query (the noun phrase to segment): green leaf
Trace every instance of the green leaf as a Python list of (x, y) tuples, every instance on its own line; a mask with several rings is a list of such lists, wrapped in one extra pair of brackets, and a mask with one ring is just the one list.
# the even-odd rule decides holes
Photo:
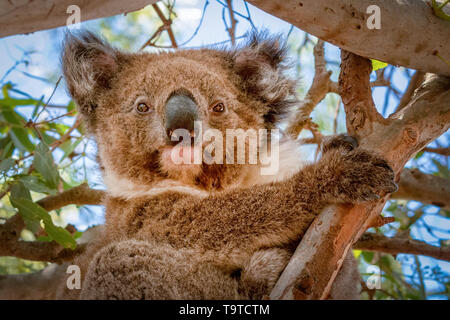
[[(32, 200), (30, 192), (22, 182), (17, 181), (11, 186), (10, 195), (10, 200), (11, 204), (15, 207), (12, 199), (23, 199)], [(39, 219), (34, 215), (28, 215), (27, 216), (28, 212), (22, 212), (19, 210), (20, 213), (24, 219), (25, 224), (27, 229), (33, 232), (39, 231), (40, 227)]]
[(32, 199), (30, 193), (28, 189), (22, 182), (18, 181), (17, 181), (13, 183), (10, 190), (12, 199), (13, 198), (24, 198), (30, 200)]
[(361, 255), (362, 251), (360, 250), (353, 250), (353, 254), (355, 258), (357, 258)]
[(438, 170), (437, 175), (443, 177), (447, 179), (450, 179), (450, 171), (447, 166), (442, 165), (439, 161), (433, 158), (431, 160), (435, 166), (436, 166)]
[(24, 118), (19, 114), (12, 109), (3, 109), (5, 110), (1, 110), (0, 114), (2, 120), (11, 124), (18, 125), (16, 126), (22, 127), (26, 122), (25, 118)]
[(76, 239), (80, 238), (83, 234), (83, 232), (77, 231), (72, 235), (74, 239)]
[(15, 160), (11, 158), (6, 158), (8, 159), (1, 160), (0, 163), (0, 172), (6, 172), (11, 169), (14, 165), (15, 164)]
[(76, 248), (76, 241), (69, 232), (65, 229), (59, 226), (55, 226), (49, 214), (46, 210), (36, 203), (31, 200), (23, 198), (17, 198), (11, 197), (10, 200), (12, 205), (19, 210), (19, 211), (25, 219), (43, 221), (45, 231), (50, 238), (60, 244), (64, 247), (74, 249)]
[(450, 21), (450, 15), (446, 14), (446, 12), (444, 12), (444, 6), (450, 1), (446, 0), (441, 3), (437, 3), (437, 1), (436, 0), (432, 0), (432, 7), (435, 14), (435, 15), (444, 20), (449, 21)]
[(50, 242), (54, 240), (51, 237), (47, 236), (40, 236), (35, 240), (42, 242)]
[(56, 130), (56, 132), (60, 135), (62, 135), (71, 127), (67, 125), (61, 123), (49, 122), (48, 125), (50, 128)]
[(366, 262), (371, 264), (373, 260), (374, 254), (373, 252), (365, 251), (364, 250), (361, 254)]
[(58, 140), (53, 137), (49, 135), (44, 132), (41, 131), (43, 130), (39, 130), (39, 131), (41, 134), (42, 140), (48, 145), (49, 145), (56, 141), (56, 140)]
[(76, 109), (76, 106), (74, 101), (72, 99), (67, 106), (67, 112), (70, 112)]
[(378, 60), (372, 59), (371, 58), (373, 71), (387, 67), (389, 65), (386, 63)]
[(35, 105), (37, 101), (33, 99), (21, 99), (7, 98), (3, 98), (5, 99), (0, 99), (0, 107), (4, 108), (5, 107), (9, 107), (13, 108), (15, 106), (22, 106)]
[(41, 142), (36, 148), (34, 156), (33, 164), (37, 171), (41, 173), (49, 187), (55, 189), (57, 188), (59, 180), (59, 175), (58, 170), (55, 164), (51, 153), (48, 147), (45, 143)]
[(83, 138), (84, 137), (80, 137), (73, 143), (72, 144), (70, 140), (68, 140), (59, 146), (64, 152), (64, 154), (60, 161), (61, 162), (70, 155), (81, 142), (82, 142)]
[(40, 177), (28, 175), (30, 176), (22, 176), (19, 180), (29, 189), (36, 192), (43, 193), (56, 194), (57, 190), (56, 189), (52, 189), (45, 185), (46, 184), (39, 179), (39, 178)]
[(31, 152), (34, 150), (34, 146), (32, 142), (30, 140), (28, 136), (28, 133), (26, 129), (18, 128), (11, 128), (10, 132), (10, 136), (15, 146), (22, 152), (27, 152), (25, 151)]
[(418, 159), (423, 156), (424, 152), (423, 151), (419, 151), (415, 156), (414, 159)]
[(44, 222), (45, 230), (50, 237), (57, 242), (63, 246), (63, 247), (72, 249), (73, 251), (76, 247), (76, 241), (68, 231), (62, 227), (56, 226), (53, 223), (50, 218), (50, 220), (44, 220)]
[(10, 158), (12, 156), (13, 150), (13, 143), (8, 135), (4, 140), (8, 139), (9, 143), (8, 141), (7, 143), (4, 147), (0, 145), (0, 159)]
[(2, 88), (2, 92), (4, 97), (7, 98), (9, 98), (9, 94), (8, 90), (12, 89), (13, 87), (12, 83), (11, 82), (7, 82)]
[(450, 218), (450, 211), (445, 209), (440, 208), (439, 212), (437, 213), (441, 216), (448, 218)]
[(43, 95), (42, 95), (39, 101), (36, 101), (35, 106), (32, 113), (31, 118), (31, 119), (35, 119), (36, 115), (37, 116), (39, 109), (43, 102), (43, 100), (45, 96)]

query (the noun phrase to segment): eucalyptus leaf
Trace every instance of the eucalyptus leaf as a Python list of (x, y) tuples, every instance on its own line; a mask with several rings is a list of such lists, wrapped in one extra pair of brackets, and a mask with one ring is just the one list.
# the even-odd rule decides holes
[(30, 140), (28, 136), (28, 132), (26, 129), (18, 128), (11, 128), (10, 132), (10, 136), (15, 146), (22, 152), (27, 152), (25, 151), (32, 152), (34, 149), (34, 145)]
[(8, 159), (1, 160), (0, 163), (0, 172), (6, 172), (11, 169), (14, 165), (15, 164), (15, 160), (11, 158), (6, 158)]
[(48, 147), (45, 143), (41, 142), (36, 148), (34, 156), (33, 164), (37, 171), (42, 174), (48, 186), (53, 189), (56, 189), (59, 181), (59, 175), (58, 170), (54, 162), (50, 151)]
[(388, 66), (388, 64), (384, 62), (378, 60), (372, 59), (371, 58), (373, 71), (375, 71), (379, 69), (382, 69)]
[(66, 248), (76, 249), (76, 241), (69, 232), (65, 229), (59, 226), (55, 226), (49, 214), (46, 210), (36, 203), (31, 200), (23, 198), (17, 198), (11, 197), (11, 202), (14, 207), (17, 208), (22, 215), (25, 219), (34, 220), (43, 220), (44, 228), (48, 236), (53, 240), (57, 242)]
[(23, 182), (26, 187), (31, 190), (36, 192), (43, 193), (55, 194), (58, 193), (56, 189), (49, 188), (44, 182), (39, 179), (39, 177), (29, 175), (31, 176), (24, 176), (20, 178), (20, 181)]

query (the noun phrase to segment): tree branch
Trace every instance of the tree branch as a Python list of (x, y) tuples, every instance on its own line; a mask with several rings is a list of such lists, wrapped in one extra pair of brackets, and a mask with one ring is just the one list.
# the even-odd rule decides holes
[(0, 239), (0, 256), (12, 256), (23, 259), (35, 261), (43, 261), (61, 264), (62, 262), (70, 260), (74, 257), (84, 252), (86, 245), (84, 244), (77, 245), (77, 249), (73, 250), (64, 248), (62, 246), (55, 242), (21, 241), (23, 240), (11, 241), (7, 239)]
[[(372, 100), (369, 79), (371, 68), (371, 61), (343, 51), (341, 55), (342, 61), (339, 83), (340, 91), (347, 117), (347, 131), (358, 139), (361, 147), (382, 155), (398, 175), (407, 161), (426, 145), (446, 131), (450, 125), (450, 78), (431, 75), (427, 77), (407, 106), (386, 120), (377, 113)], [(296, 250), (292, 258), (281, 275), (271, 294), (271, 299), (326, 299), (334, 280), (345, 257), (355, 241), (376, 221), (389, 196), (384, 196), (379, 200), (356, 205), (329, 206), (314, 220)]]
[(157, 0), (131, 0), (125, 2), (121, 0), (98, 0), (94, 1), (76, 0), (36, 0), (32, 1), (0, 1), (0, 37), (17, 34), (28, 33), (57, 27), (66, 25), (68, 19), (74, 12), (67, 13), (69, 6), (76, 5), (80, 8), (81, 17), (81, 21), (85, 21), (102, 17), (106, 17), (128, 12), (139, 10), (150, 4), (157, 2)]
[(230, 19), (230, 23), (231, 25), (227, 30), (229, 34), (232, 46), (234, 47), (236, 44), (236, 33), (235, 35), (236, 29), (236, 21), (234, 17), (234, 12), (232, 4), (232, 0), (227, 0), (226, 2), (229, 13)]
[(169, 19), (165, 18), (164, 14), (162, 12), (159, 7), (155, 2), (152, 6), (156, 12), (158, 16), (163, 23), (163, 25), (167, 31), (173, 48), (177, 48), (178, 47), (172, 28), (172, 21), (170, 18), (170, 12), (169, 15)]
[(424, 79), (425, 73), (420, 71), (416, 71), (414, 75), (412, 76), (407, 88), (400, 101), (398, 106), (397, 107), (396, 111), (399, 111), (409, 103), (413, 95), (415, 90), (420, 86)]
[(450, 180), (440, 177), (428, 174), (424, 174), (417, 169), (404, 169), (401, 174), (399, 184), (399, 189), (390, 197), (394, 199), (415, 200), (427, 204), (431, 204), (445, 209), (450, 210)]
[(390, 253), (394, 255), (402, 253), (407, 254), (422, 255), (446, 261), (450, 261), (450, 247), (441, 247), (433, 246), (421, 241), (406, 238), (396, 237), (390, 238), (383, 235), (372, 233), (366, 233), (354, 244), (353, 249), (369, 251)]
[(80, 185), (53, 196), (49, 196), (36, 202), (48, 211), (55, 210), (61, 208), (70, 204), (77, 205), (96, 205), (100, 204), (106, 192), (102, 190), (93, 189), (89, 188), (88, 184), (84, 183)]
[(315, 68), (315, 73), (312, 84), (305, 97), (302, 101), (295, 116), (290, 120), (286, 130), (287, 134), (296, 139), (300, 133), (310, 121), (310, 115), (316, 105), (322, 101), (329, 92), (337, 93), (338, 91), (337, 84), (329, 79), (332, 73), (326, 69), (326, 63), (324, 55), (324, 43), (320, 38), (314, 48)]
[(442, 148), (435, 148), (425, 147), (423, 150), (423, 151), (437, 154), (445, 156), (450, 156), (450, 147)]
[(41, 271), (35, 273), (7, 275), (0, 275), (0, 300), (29, 300), (33, 299), (40, 300), (46, 300), (55, 299), (55, 295), (58, 287), (62, 282), (63, 277), (66, 275), (66, 271), (67, 265), (63, 265), (51, 264)]

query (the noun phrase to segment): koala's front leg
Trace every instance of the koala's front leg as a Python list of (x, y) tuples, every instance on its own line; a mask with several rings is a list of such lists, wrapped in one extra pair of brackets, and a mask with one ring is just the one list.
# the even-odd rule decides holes
[(327, 205), (333, 203), (352, 203), (373, 200), (385, 193), (393, 192), (397, 188), (394, 182), (394, 173), (385, 160), (368, 151), (346, 147), (338, 144), (328, 150), (317, 163), (306, 166), (291, 178), (285, 181), (243, 189), (238, 189), (214, 195), (201, 200), (187, 199), (179, 203), (167, 222), (172, 230), (177, 230), (177, 239), (182, 239), (182, 246), (199, 246), (210, 250), (225, 249), (232, 250), (236, 248), (254, 250), (267, 246), (276, 246), (300, 240), (315, 217)]
[(374, 153), (366, 150), (357, 148), (357, 143), (354, 138), (346, 135), (338, 135), (325, 142), (322, 149), (324, 154), (321, 163), (321, 167), (324, 171), (325, 176), (329, 175), (329, 179), (330, 183), (321, 186), (323, 194), (330, 197), (326, 200), (333, 203), (355, 203), (379, 199), (382, 194), (395, 192), (398, 188), (394, 181), (395, 175), (393, 171), (386, 161)]

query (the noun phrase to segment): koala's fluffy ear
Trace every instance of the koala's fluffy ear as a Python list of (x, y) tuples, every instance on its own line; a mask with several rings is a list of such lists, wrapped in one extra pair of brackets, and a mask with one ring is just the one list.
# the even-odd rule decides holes
[(233, 53), (234, 70), (239, 75), (242, 80), (242, 85), (244, 90), (260, 99), (267, 104), (268, 108), (267, 112), (264, 116), (267, 123), (274, 124), (287, 114), (298, 101), (295, 95), (295, 81), (286, 76), (285, 71), (288, 67), (287, 62), (287, 44), (278, 36), (271, 36), (266, 32), (252, 32), (248, 37), (247, 43)]
[(84, 31), (78, 34), (67, 33), (65, 38), (62, 59), (62, 66), (64, 75), (70, 95), (74, 98), (78, 105), (82, 114), (86, 116), (91, 116), (96, 106), (96, 97), (102, 92), (110, 87), (111, 81), (115, 74), (119, 68), (119, 62), (120, 52), (104, 42), (89, 31)]

